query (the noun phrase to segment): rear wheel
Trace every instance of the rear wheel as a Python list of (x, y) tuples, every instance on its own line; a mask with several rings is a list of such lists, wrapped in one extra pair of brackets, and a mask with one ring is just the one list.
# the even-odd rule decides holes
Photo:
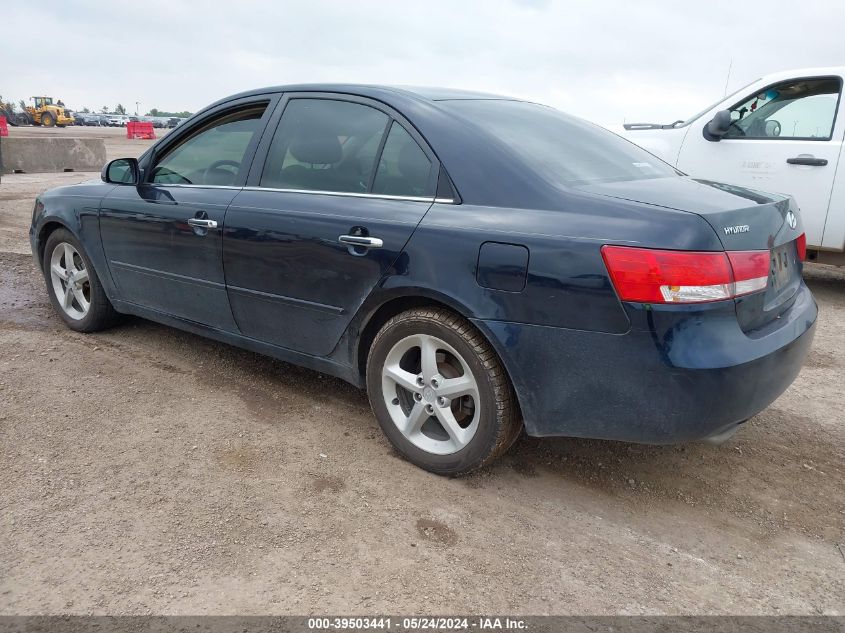
[(70, 232), (64, 229), (57, 229), (48, 238), (45, 247), (42, 265), (52, 305), (58, 314), (71, 329), (83, 332), (92, 332), (107, 328), (115, 323), (119, 316), (106, 296), (98, 277), (80, 243)]
[(488, 464), (506, 451), (518, 437), (521, 427), (516, 398), (509, 380), (496, 354), (481, 334), (466, 320), (445, 309), (437, 308), (422, 308), (408, 311), (389, 320), (377, 335), (370, 350), (367, 366), (367, 386), (371, 405), (381, 427), (393, 445), (411, 462), (434, 473), (445, 475), (464, 474)]
[(53, 127), (56, 121), (53, 115), (48, 112), (44, 112), (41, 117), (41, 124), (45, 127)]

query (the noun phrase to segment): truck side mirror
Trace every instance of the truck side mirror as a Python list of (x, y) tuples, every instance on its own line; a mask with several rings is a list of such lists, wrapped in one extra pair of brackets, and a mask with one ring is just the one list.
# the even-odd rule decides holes
[(703, 137), (709, 141), (717, 142), (727, 133), (733, 123), (730, 110), (720, 110), (715, 115), (706, 125), (703, 130)]

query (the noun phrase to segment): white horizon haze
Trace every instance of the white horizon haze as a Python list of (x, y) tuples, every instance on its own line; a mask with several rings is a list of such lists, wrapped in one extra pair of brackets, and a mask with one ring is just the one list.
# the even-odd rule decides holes
[(193, 111), (230, 94), (263, 86), (319, 82), (441, 86), (510, 95), (544, 103), (608, 127), (636, 121), (668, 123), (688, 117), (762, 75), (792, 68), (845, 64), (845, 3), (833, 0), (798, 2), (775, 0), (759, 6), (716, 0), (706, 3), (656, 1), (554, 2), (550, 0), (519, 0), (403, 2), (312, 0), (307, 4), (254, 0), (232, 3), (150, 0), (140, 5), (122, 5), (94, 0), (15, 3), (3, 8), (4, 35), (0, 47), (0, 96), (15, 103), (34, 95), (50, 95), (77, 110), (122, 104), (129, 113), (150, 111)]

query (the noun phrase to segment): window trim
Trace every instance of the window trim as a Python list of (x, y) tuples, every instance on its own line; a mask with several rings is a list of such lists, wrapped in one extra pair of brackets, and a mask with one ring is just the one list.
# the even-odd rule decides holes
[[(828, 79), (837, 81), (839, 85), (839, 90), (830, 131), (830, 135), (826, 137), (769, 137), (763, 136), (759, 137), (739, 136), (722, 137), (721, 141), (742, 141), (746, 140), (765, 141), (810, 141), (827, 142), (833, 140), (840, 108), (842, 103), (843, 83), (843, 77), (836, 75), (821, 75), (817, 76), (796, 77), (784, 79), (770, 83), (756, 90), (753, 94), (760, 94), (785, 83), (792, 83), (801, 81), (818, 80), (824, 80)], [(748, 96), (728, 107), (724, 109), (730, 111), (749, 100), (751, 96)], [(705, 128), (709, 123), (709, 119), (705, 124)]]
[[(422, 148), (420, 144), (408, 131), (400, 122), (393, 118), (391, 118), (383, 136), (378, 150), (376, 156), (377, 159), (368, 186), (368, 193), (373, 193), (373, 189), (378, 178), (378, 169), (384, 159), (384, 150), (395, 126), (397, 126), (406, 133), (422, 152), (429, 162), (429, 170), (427, 186), (433, 188), (433, 197), (437, 198), (437, 191), (439, 187), (439, 172), (442, 167), (433, 160)], [(423, 196), (409, 196), (414, 198)], [(436, 174), (432, 173), (437, 170)]]
[(166, 184), (162, 183), (149, 183), (158, 186), (172, 188), (194, 188), (231, 190), (244, 191), (288, 193), (353, 197), (392, 200), (450, 204), (460, 204), (455, 198), (436, 197), (424, 197), (366, 193), (292, 189), (255, 186), (184, 184), (180, 183)]
[[(437, 186), (442, 165), (428, 143), (415, 127), (405, 117), (388, 105), (378, 100), (349, 93), (335, 92), (289, 92), (283, 93), (266, 127), (261, 142), (256, 151), (251, 170), (248, 175), (244, 189), (252, 191), (270, 191), (311, 194), (394, 200), (404, 200), (460, 204), (459, 199), (436, 198)], [(422, 150), (433, 165), (429, 176), (431, 189), (434, 193), (430, 196), (422, 197), (350, 192), (273, 188), (259, 186), (264, 166), (269, 155), (269, 150), (287, 106), (293, 99), (320, 99), (351, 102), (371, 107), (384, 113), (388, 118), (387, 125), (378, 150), (374, 167), (374, 173), (381, 158), (381, 153), (393, 122), (400, 124)], [(372, 180), (368, 188), (372, 189)]]
[[(391, 132), (396, 121), (392, 116), (388, 115), (388, 120), (384, 129), (377, 149), (374, 158), (373, 168), (369, 178), (366, 193), (372, 193), (373, 187), (378, 174), (378, 169), (382, 159), (385, 146)], [(429, 159), (431, 166), (434, 163)]]

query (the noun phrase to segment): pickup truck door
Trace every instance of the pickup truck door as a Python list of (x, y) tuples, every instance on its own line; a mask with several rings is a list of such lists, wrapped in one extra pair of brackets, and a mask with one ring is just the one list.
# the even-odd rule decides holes
[(842, 78), (837, 76), (818, 76), (785, 80), (740, 96), (738, 101), (729, 108), (734, 122), (728, 132), (718, 141), (708, 141), (702, 132), (715, 110), (694, 122), (687, 133), (679, 154), (677, 167), (693, 177), (736, 184), (764, 191), (794, 195), (802, 214), (808, 245), (817, 247), (822, 245), (833, 184), (845, 132), (845, 118), (842, 114)]

